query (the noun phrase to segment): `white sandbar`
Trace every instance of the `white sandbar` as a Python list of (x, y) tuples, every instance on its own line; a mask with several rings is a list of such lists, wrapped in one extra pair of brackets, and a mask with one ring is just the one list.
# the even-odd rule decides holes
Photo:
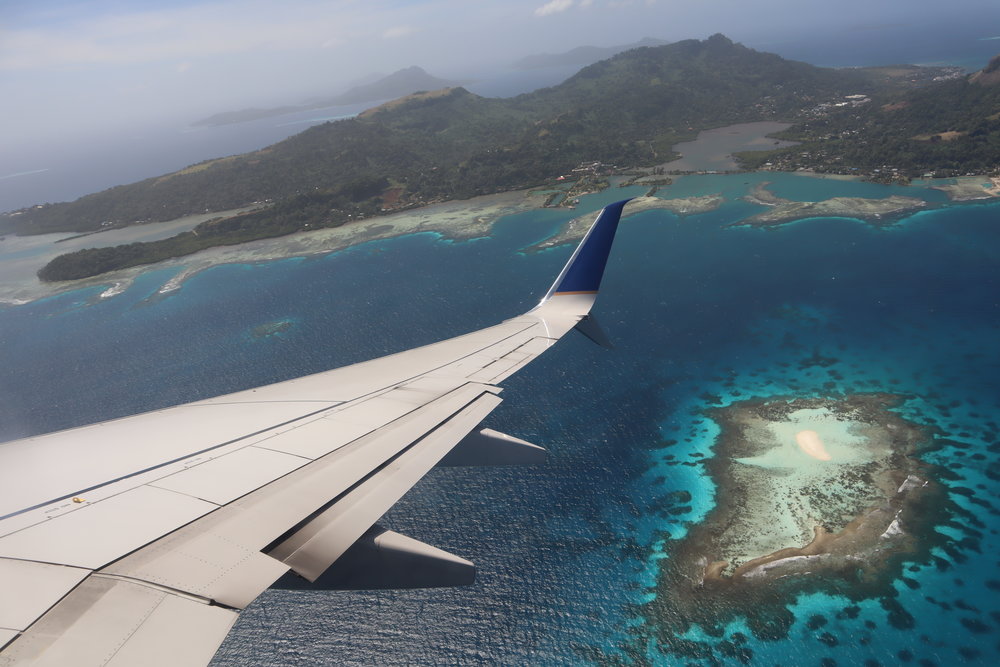
[(827, 461), (832, 459), (818, 433), (812, 430), (803, 430), (796, 433), (795, 438), (797, 443), (802, 451), (811, 456), (817, 459)]

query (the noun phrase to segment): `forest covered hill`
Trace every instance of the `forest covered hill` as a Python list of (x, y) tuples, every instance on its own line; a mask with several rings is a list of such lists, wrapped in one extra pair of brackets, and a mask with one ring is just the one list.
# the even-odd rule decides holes
[(666, 161), (675, 142), (692, 137), (700, 129), (736, 122), (786, 118), (804, 105), (848, 94), (874, 91), (880, 84), (861, 70), (824, 69), (758, 52), (717, 35), (703, 41), (690, 40), (659, 47), (638, 48), (589, 66), (561, 84), (509, 99), (481, 98), (461, 88), (411, 96), (352, 118), (319, 125), (260, 151), (203, 162), (180, 171), (88, 195), (74, 202), (32, 207), (0, 221), (0, 225), (21, 234), (63, 231), (84, 232), (112, 226), (173, 219), (187, 214), (226, 210), (261, 201), (282, 201), (325, 206), (332, 224), (391, 208), (533, 186), (566, 172), (586, 160), (633, 167)]
[[(375, 107), (353, 118), (319, 125), (260, 151), (204, 162), (174, 173), (82, 197), (75, 202), (32, 207), (0, 219), (0, 224), (19, 234), (96, 230), (173, 219), (187, 214), (226, 210), (257, 202), (259, 210), (203, 223), (190, 232), (157, 242), (82, 251), (58, 257), (38, 274), (45, 280), (72, 279), (191, 253), (203, 248), (334, 226), (412, 206), (546, 184), (587, 162), (618, 172), (661, 164), (672, 158), (671, 147), (703, 129), (748, 121), (785, 120), (799, 123), (788, 132), (808, 145), (744, 158), (750, 167), (787, 158), (822, 171), (851, 169), (850, 163), (882, 164), (890, 158), (910, 172), (931, 169), (989, 169), (1000, 133), (998, 90), (989, 71), (977, 78), (946, 70), (908, 66), (855, 69), (821, 68), (756, 51), (719, 36), (631, 50), (584, 68), (561, 84), (508, 99), (481, 98), (460, 87), (415, 94)], [(908, 173), (894, 167), (894, 178)]]

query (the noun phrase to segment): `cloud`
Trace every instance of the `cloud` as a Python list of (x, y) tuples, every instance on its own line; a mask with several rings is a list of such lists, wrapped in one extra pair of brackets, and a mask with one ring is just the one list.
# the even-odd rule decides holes
[(330, 6), (313, 0), (293, 0), (291, 7), (278, 14), (263, 3), (220, 0), (219, 2), (177, 7), (149, 8), (84, 16), (66, 16), (62, 20), (7, 26), (0, 33), (0, 70), (22, 70), (99, 65), (129, 65), (175, 60), (193, 60), (206, 56), (277, 50), (294, 51), (333, 45), (340, 41), (331, 33), (331, 27), (344, 34), (359, 34), (356, 24), (361, 14), (349, 12), (353, 5)]
[(403, 37), (412, 34), (417, 31), (414, 27), (407, 25), (396, 26), (386, 29), (383, 33), (383, 38), (388, 39), (393, 39)]
[(534, 13), (538, 16), (545, 16), (565, 11), (569, 9), (573, 4), (574, 0), (549, 0), (551, 1), (542, 6), (537, 8)]

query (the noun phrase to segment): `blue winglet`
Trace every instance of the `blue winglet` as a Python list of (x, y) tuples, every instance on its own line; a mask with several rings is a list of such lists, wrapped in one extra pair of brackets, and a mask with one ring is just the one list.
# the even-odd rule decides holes
[(624, 205), (631, 199), (626, 199), (606, 206), (579, 245), (546, 295), (543, 302), (553, 296), (569, 294), (597, 294)]

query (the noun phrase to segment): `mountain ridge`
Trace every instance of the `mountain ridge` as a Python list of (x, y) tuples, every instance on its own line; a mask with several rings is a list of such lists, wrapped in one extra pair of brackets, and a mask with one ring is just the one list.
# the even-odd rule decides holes
[(646, 37), (636, 42), (625, 45), (606, 47), (591, 46), (587, 45), (576, 47), (568, 51), (556, 54), (534, 54), (523, 57), (512, 64), (513, 69), (525, 70), (567, 66), (586, 66), (603, 59), (609, 58), (622, 52), (637, 48), (662, 46), (669, 43), (655, 38)]
[(664, 46), (635, 48), (584, 68), (561, 84), (513, 98), (481, 98), (460, 87), (404, 99), (349, 119), (321, 124), (257, 152), (204, 162), (174, 173), (89, 195), (72, 202), (27, 209), (0, 221), (18, 233), (88, 231), (142, 221), (170, 220), (192, 212), (233, 209), (254, 202), (273, 203), (269, 208), (211, 228), (214, 234), (224, 227), (244, 241), (255, 233), (275, 235), (309, 227), (332, 226), (406, 207), (540, 185), (570, 171), (585, 161), (637, 168), (667, 162), (675, 143), (693, 138), (700, 129), (756, 120), (786, 120), (814, 102), (878, 90), (885, 86), (865, 70), (829, 70), (749, 49), (719, 34), (704, 40), (687, 40)]

